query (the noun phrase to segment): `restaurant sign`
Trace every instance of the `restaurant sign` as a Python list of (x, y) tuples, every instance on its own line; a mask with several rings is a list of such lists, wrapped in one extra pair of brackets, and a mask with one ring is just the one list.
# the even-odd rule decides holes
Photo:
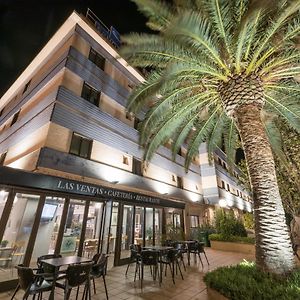
[(106, 187), (62, 178), (53, 176), (28, 172), (5, 167), (0, 167), (0, 184), (6, 184), (14, 186), (33, 188), (43, 190), (61, 192), (96, 197), (111, 200), (115, 200), (145, 203), (169, 207), (180, 208), (184, 208), (185, 204), (181, 202), (150, 196), (143, 194)]
[(57, 184), (57, 189), (61, 190), (61, 191), (93, 196), (97, 196), (106, 198), (110, 198), (122, 200), (136, 201), (156, 204), (160, 204), (160, 199), (158, 198), (148, 196), (130, 192), (120, 190), (97, 186), (65, 180), (59, 180)]

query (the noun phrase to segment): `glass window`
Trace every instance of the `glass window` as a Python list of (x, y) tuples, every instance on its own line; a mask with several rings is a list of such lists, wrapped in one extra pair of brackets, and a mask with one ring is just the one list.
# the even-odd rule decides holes
[(18, 112), (14, 114), (12, 121), (10, 126), (11, 126), (17, 122), (19, 115), (20, 111), (18, 111)]
[(141, 176), (143, 175), (142, 170), (142, 164), (141, 160), (139, 160), (133, 157), (132, 164), (132, 172), (137, 175)]
[(105, 59), (102, 55), (97, 52), (92, 48), (90, 50), (89, 56), (89, 60), (91, 61), (101, 69), (104, 70), (105, 63)]
[(86, 83), (83, 84), (83, 85), (81, 97), (93, 104), (97, 106), (99, 105), (100, 93), (100, 92), (92, 87)]
[(117, 231), (117, 226), (118, 208), (118, 202), (113, 202), (112, 212), (111, 221), (110, 231), (109, 238), (109, 244), (108, 251), (109, 253), (113, 253), (115, 252), (115, 248)]
[(63, 238), (61, 246), (61, 251), (59, 252), (63, 255), (74, 255), (77, 253), (80, 240), (82, 226), (84, 214), (85, 204), (83, 200), (77, 200), (71, 199), (70, 202), (66, 221)]
[(195, 215), (191, 215), (190, 218), (190, 227), (192, 228), (199, 227), (199, 216)]
[(92, 257), (98, 250), (98, 245), (100, 234), (101, 225), (102, 219), (103, 203), (99, 202), (93, 202), (95, 201), (91, 202), (90, 201), (89, 209), (86, 226), (84, 245), (83, 251), (83, 255), (87, 257)]
[(31, 83), (31, 80), (27, 82), (23, 90), (22, 94), (24, 94), (28, 89)]
[(144, 208), (142, 207), (136, 207), (135, 216), (135, 227), (134, 240), (134, 244), (138, 244), (143, 245), (143, 235), (144, 217)]
[(155, 208), (155, 245), (161, 245), (162, 237), (162, 209)]
[(8, 196), (9, 193), (3, 189), (0, 188), (0, 219), (1, 217), (3, 212)]
[(12, 209), (5, 229), (2, 241), (6, 243), (5, 247), (0, 248), (0, 263), (1, 271), (5, 272), (5, 276), (2, 276), (3, 280), (11, 279), (12, 275), (16, 275), (13, 268), (17, 265), (23, 263), (25, 253), (31, 232), (36, 213), (36, 211), (40, 197), (37, 195), (18, 193), (15, 196)]
[(89, 159), (90, 157), (92, 145), (92, 140), (86, 138), (78, 134), (74, 133), (73, 132), (70, 149), (70, 154), (73, 154), (84, 158), (88, 158)]
[(132, 245), (133, 235), (133, 210), (134, 212), (133, 206), (129, 205), (124, 205), (123, 210), (123, 218), (122, 229), (121, 248), (121, 252), (120, 259), (130, 257), (130, 249), (129, 247), (131, 243)]
[(3, 166), (4, 164), (7, 153), (7, 152), (3, 153), (2, 153), (0, 157), (0, 166)]
[(154, 235), (153, 228), (153, 208), (148, 208), (147, 206), (146, 211), (146, 218), (145, 227), (146, 225), (145, 232), (145, 245), (148, 246), (153, 245), (153, 233)]
[(45, 202), (41, 216), (41, 218), (37, 235), (31, 260), (32, 264), (35, 264), (39, 256), (47, 254), (53, 254), (55, 250), (56, 243), (62, 216), (63, 208), (65, 199), (57, 197), (47, 196)]

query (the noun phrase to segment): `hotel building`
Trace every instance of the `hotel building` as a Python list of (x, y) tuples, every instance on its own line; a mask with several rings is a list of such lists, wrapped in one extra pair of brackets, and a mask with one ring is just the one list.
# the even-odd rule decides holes
[(214, 162), (209, 164), (205, 143), (200, 146), (199, 155), (192, 163), (187, 173), (184, 169), (185, 148), (183, 144), (174, 162), (169, 147), (160, 147), (149, 164), (145, 166), (142, 161), (143, 150), (139, 147), (137, 125), (144, 115), (133, 116), (126, 111), (126, 101), (133, 87), (144, 80), (143, 76), (126, 62), (118, 53), (120, 43), (119, 34), (113, 27), (108, 28), (90, 10), (85, 17), (73, 12), (0, 100), (0, 241), (0, 266), (5, 276), (0, 275), (0, 289), (9, 288), (15, 283), (16, 271), (11, 271), (11, 267), (19, 263), (35, 265), (37, 257), (49, 253), (91, 255), (97, 251), (111, 253), (110, 263), (114, 265), (125, 263), (129, 256), (129, 244), (138, 243), (143, 245), (160, 244), (170, 229), (180, 227), (188, 235), (191, 228), (212, 221), (214, 210), (220, 199), (237, 213), (251, 210), (250, 196), (238, 183), (238, 168), (232, 176), (227, 172), (226, 156), (220, 149), (214, 154)]

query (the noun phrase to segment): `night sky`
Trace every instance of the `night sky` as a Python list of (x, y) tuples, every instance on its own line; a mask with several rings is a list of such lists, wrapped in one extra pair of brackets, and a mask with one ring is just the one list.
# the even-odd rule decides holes
[(122, 34), (135, 31), (140, 32), (146, 31), (145, 25), (146, 20), (137, 10), (136, 5), (128, 0), (29, 0), (0, 0), (0, 98), (47, 42), (60, 26), (74, 10), (80, 13), (85, 14), (88, 7), (109, 27), (112, 25)]

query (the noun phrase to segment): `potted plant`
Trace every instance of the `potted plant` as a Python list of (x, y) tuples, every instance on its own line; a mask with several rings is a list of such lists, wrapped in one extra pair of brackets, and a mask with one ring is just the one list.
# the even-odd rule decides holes
[(9, 241), (7, 240), (2, 240), (0, 244), (0, 247), (3, 248), (4, 248), (8, 245)]

